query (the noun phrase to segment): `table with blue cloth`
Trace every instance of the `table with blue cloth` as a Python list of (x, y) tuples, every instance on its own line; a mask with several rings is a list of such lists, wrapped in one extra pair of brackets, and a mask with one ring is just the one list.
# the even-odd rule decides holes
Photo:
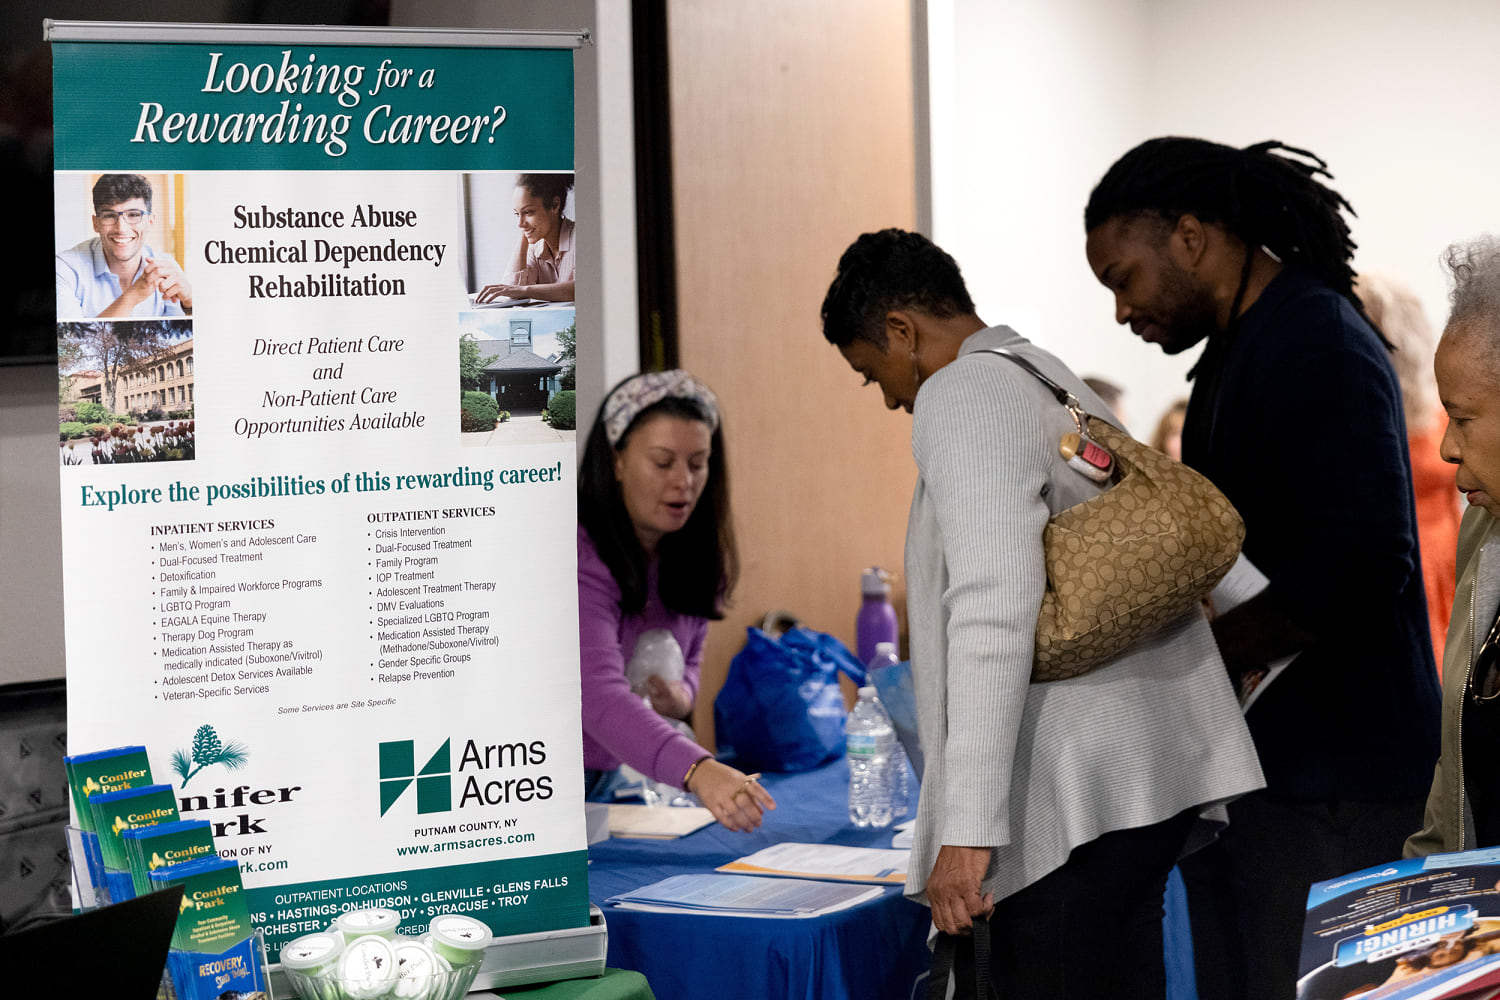
[[(905, 1000), (920, 995), (930, 961), (926, 938), (931, 919), (928, 909), (903, 898), (900, 887), (883, 887), (880, 898), (820, 917), (790, 919), (647, 912), (606, 905), (605, 899), (676, 875), (713, 872), (717, 867), (774, 844), (790, 842), (889, 848), (893, 830), (856, 829), (848, 820), (846, 763), (841, 758), (816, 770), (793, 774), (765, 774), (760, 779), (779, 804), (754, 833), (733, 833), (715, 824), (677, 840), (608, 840), (589, 847), (589, 898), (603, 909), (608, 928), (607, 966), (642, 972), (658, 1000), (771, 1000), (775, 998)], [(907, 818), (914, 814), (916, 797), (913, 781)]]
[[(787, 919), (645, 912), (606, 905), (605, 899), (679, 874), (704, 873), (773, 844), (791, 842), (889, 848), (892, 830), (855, 829), (847, 817), (847, 766), (842, 758), (811, 772), (763, 775), (761, 781), (779, 803), (757, 832), (734, 834), (715, 824), (677, 840), (609, 840), (590, 847), (590, 899), (604, 910), (608, 928), (607, 966), (642, 972), (659, 1000), (768, 1000), (772, 998), (887, 998), (905, 1000), (922, 995), (931, 958), (926, 943), (931, 911), (903, 898), (899, 887), (886, 887), (880, 899), (817, 918)], [(1166, 891), (1164, 936), (1168, 1000), (1196, 1000), (1191, 942), (1182, 881), (1174, 869)], [(915, 814), (916, 793), (913, 781), (907, 819)]]

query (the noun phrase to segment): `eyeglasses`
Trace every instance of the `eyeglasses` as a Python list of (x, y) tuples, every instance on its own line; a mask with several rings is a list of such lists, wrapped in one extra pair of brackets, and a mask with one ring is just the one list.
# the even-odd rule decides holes
[(97, 213), (96, 217), (104, 226), (112, 225), (121, 220), (133, 225), (141, 222), (149, 213), (141, 210), (132, 209), (121, 212), (116, 212), (109, 210), (104, 210)]
[(1468, 686), (1471, 699), (1477, 704), (1492, 702), (1500, 697), (1500, 616), (1496, 621), (1477, 653), (1474, 666), (1470, 673)]

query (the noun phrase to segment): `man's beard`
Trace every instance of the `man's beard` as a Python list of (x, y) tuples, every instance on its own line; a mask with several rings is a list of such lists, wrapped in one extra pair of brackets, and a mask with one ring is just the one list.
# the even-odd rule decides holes
[(1187, 272), (1169, 263), (1162, 273), (1162, 290), (1159, 298), (1160, 308), (1156, 313), (1163, 333), (1158, 342), (1165, 355), (1175, 355), (1187, 350), (1218, 331), (1217, 309), (1209, 292), (1194, 281)]

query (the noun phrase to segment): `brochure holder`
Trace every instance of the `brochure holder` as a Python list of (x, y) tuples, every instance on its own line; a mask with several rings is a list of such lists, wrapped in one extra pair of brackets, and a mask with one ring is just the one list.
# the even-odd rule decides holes
[(93, 910), (109, 902), (104, 889), (102, 863), (98, 858), (97, 845), (90, 851), (89, 840), (95, 835), (69, 823), (64, 829), (69, 854), (73, 903), (75, 912), (85, 912)]
[[(114, 899), (96, 842), (91, 850), (89, 842), (93, 834), (70, 824), (64, 828), (70, 859), (75, 913), (99, 913), (101, 918), (117, 904), (133, 899), (140, 901), (132, 906), (151, 906), (146, 900), (170, 893), (177, 894), (175, 889), (145, 895), (125, 894), (123, 899)], [(256, 930), (251, 933), (251, 940), (230, 951), (249, 953), (249, 962), (238, 962), (242, 969), (247, 964), (252, 967), (237, 979), (258, 984), (261, 990), (271, 979), (263, 932)], [(193, 954), (192, 961), (184, 959), (190, 953), (169, 949), (160, 976), (159, 997), (175, 997), (179, 1000), (190, 1000), (191, 994), (178, 989), (173, 982), (174, 965), (185, 975), (189, 965), (203, 965), (210, 956)], [(293, 996), (289, 988), (280, 996)]]

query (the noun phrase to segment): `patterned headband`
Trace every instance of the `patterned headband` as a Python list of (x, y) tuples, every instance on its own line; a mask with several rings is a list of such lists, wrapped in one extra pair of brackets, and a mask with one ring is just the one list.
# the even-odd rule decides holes
[(718, 430), (719, 420), (718, 403), (715, 395), (709, 388), (685, 370), (675, 369), (666, 371), (642, 373), (629, 379), (614, 390), (604, 402), (602, 410), (605, 433), (611, 446), (618, 446), (631, 423), (647, 408), (667, 398), (692, 400), (702, 408), (711, 432)]

